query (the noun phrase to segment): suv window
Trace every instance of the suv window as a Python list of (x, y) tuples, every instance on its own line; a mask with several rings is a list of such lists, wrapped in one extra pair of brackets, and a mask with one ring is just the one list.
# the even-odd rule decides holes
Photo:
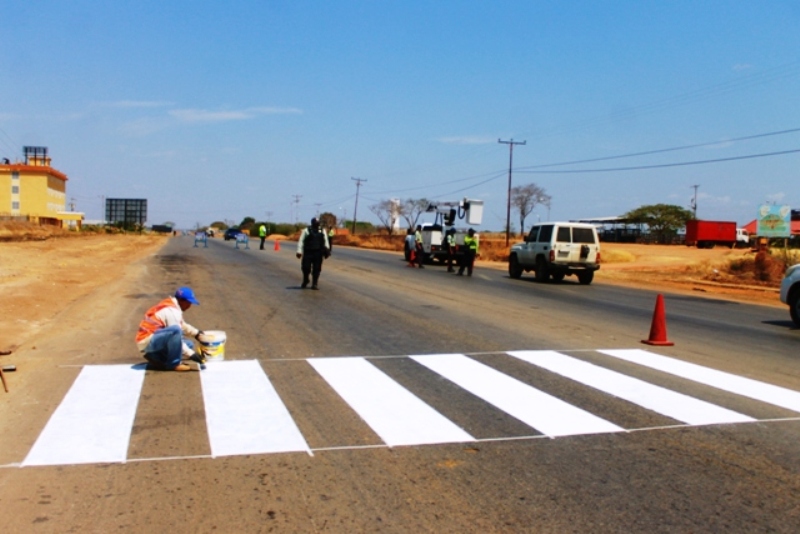
[(552, 236), (553, 225), (542, 225), (540, 229), (537, 242), (544, 243), (549, 243)]
[(573, 230), (573, 243), (588, 243), (595, 244), (594, 234), (590, 228), (582, 228), (574, 227)]
[(535, 226), (533, 227), (532, 227), (528, 236), (526, 239), (527, 242), (536, 242), (539, 229), (539, 227)]
[(559, 227), (557, 232), (557, 236), (556, 241), (562, 243), (570, 243), (571, 241), (570, 231), (570, 227)]

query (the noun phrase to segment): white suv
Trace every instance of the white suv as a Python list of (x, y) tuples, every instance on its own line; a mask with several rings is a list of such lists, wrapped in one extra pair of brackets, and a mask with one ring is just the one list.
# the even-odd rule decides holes
[(791, 318), (798, 327), (800, 327), (800, 264), (796, 264), (788, 268), (781, 285), (780, 294), (780, 300), (789, 306)]
[(509, 277), (520, 278), (523, 272), (534, 271), (537, 281), (546, 282), (551, 278), (555, 281), (561, 281), (567, 275), (576, 275), (581, 284), (590, 284), (596, 270), (600, 268), (600, 247), (596, 229), (593, 225), (583, 223), (561, 222), (535, 224), (523, 243), (514, 244), (511, 248), (509, 258)]

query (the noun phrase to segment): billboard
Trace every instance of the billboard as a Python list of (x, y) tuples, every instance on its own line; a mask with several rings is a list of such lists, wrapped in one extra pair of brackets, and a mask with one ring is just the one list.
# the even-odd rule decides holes
[(126, 226), (135, 225), (144, 225), (147, 219), (147, 199), (124, 199), (106, 198), (106, 210), (105, 219), (108, 223), (113, 224), (121, 223)]
[(791, 210), (788, 205), (780, 206), (764, 204), (759, 208), (757, 218), (757, 235), (764, 237), (787, 238), (791, 236)]

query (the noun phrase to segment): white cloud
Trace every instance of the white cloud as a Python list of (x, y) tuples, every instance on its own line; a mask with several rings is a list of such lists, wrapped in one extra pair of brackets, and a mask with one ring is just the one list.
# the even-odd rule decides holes
[(202, 109), (178, 109), (169, 111), (169, 115), (177, 119), (182, 122), (221, 122), (253, 119), (259, 115), (276, 114), (299, 114), (303, 112), (300, 109), (294, 108), (259, 107), (253, 107), (240, 110), (231, 110), (213, 111)]
[(753, 65), (744, 63), (745, 64), (736, 64), (733, 66), (733, 70), (736, 71), (741, 71), (748, 70), (753, 68)]
[(766, 195), (765, 199), (770, 202), (780, 203), (784, 200), (786, 196), (785, 193), (782, 192)]
[(144, 101), (124, 100), (119, 101), (102, 103), (100, 105), (105, 107), (124, 108), (145, 108), (168, 107), (173, 105), (173, 103), (164, 101)]
[(494, 143), (496, 142), (495, 138), (491, 138), (479, 136), (455, 136), (451, 137), (446, 137), (438, 138), (437, 141), (446, 144), (466, 145), (487, 144)]

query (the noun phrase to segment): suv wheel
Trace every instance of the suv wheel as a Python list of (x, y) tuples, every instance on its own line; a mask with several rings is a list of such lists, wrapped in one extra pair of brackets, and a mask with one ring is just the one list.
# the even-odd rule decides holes
[(587, 285), (591, 283), (594, 275), (594, 271), (589, 270), (578, 273), (578, 279), (580, 284)]
[(798, 287), (793, 289), (789, 296), (788, 301), (790, 312), (791, 317), (796, 326), (800, 327), (800, 287)]
[(516, 255), (512, 255), (509, 260), (508, 270), (510, 278), (515, 279), (519, 279), (523, 273), (523, 269), (518, 260)]
[(542, 257), (540, 257), (536, 260), (535, 277), (538, 282), (547, 282), (549, 278), (548, 265)]

